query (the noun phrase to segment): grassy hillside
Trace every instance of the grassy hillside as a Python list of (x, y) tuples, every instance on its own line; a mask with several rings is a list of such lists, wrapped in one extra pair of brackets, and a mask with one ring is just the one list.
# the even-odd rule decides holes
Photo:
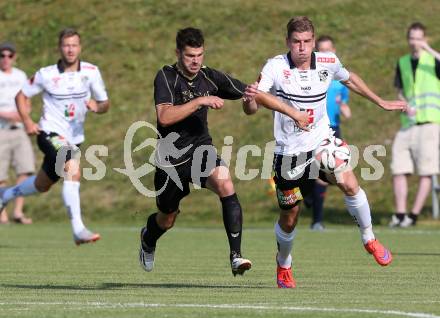
[[(152, 80), (161, 65), (174, 62), (174, 41), (176, 30), (190, 25), (204, 29), (206, 40), (206, 64), (226, 71), (246, 82), (254, 81), (267, 58), (285, 51), (284, 40), (285, 24), (293, 15), (308, 15), (314, 22), (318, 34), (330, 34), (336, 39), (339, 57), (349, 69), (361, 74), (374, 90), (388, 98), (395, 98), (392, 83), (396, 59), (406, 52), (405, 32), (408, 25), (418, 19), (428, 26), (432, 46), (440, 50), (440, 27), (438, 23), (439, 1), (370, 1), (366, 2), (337, 0), (321, 1), (184, 1), (117, 1), (79, 0), (39, 1), (1, 1), (0, 8), (1, 29), (0, 38), (15, 41), (19, 50), (19, 66), (30, 75), (41, 66), (53, 63), (57, 60), (56, 39), (58, 31), (67, 26), (77, 27), (83, 36), (83, 58), (98, 65), (101, 69), (111, 98), (112, 110), (104, 116), (89, 116), (86, 128), (87, 140), (84, 149), (90, 144), (103, 144), (109, 147), (109, 155), (105, 160), (108, 170), (105, 178), (101, 182), (85, 181), (82, 185), (84, 213), (89, 217), (97, 220), (140, 221), (155, 208), (155, 200), (141, 196), (125, 176), (114, 172), (112, 168), (124, 167), (123, 156), (123, 141), (127, 129), (136, 119), (156, 123), (152, 94)], [(387, 174), (379, 181), (371, 182), (362, 181), (362, 185), (370, 195), (371, 204), (381, 217), (392, 211), (392, 192), (389, 173), (390, 143), (399, 125), (397, 114), (386, 113), (364, 100), (353, 96), (350, 103), (353, 110), (353, 119), (343, 124), (343, 133), (348, 141), (363, 147), (370, 144), (384, 144), (388, 151), (387, 157), (381, 158)], [(224, 110), (210, 112), (210, 128), (216, 145), (222, 147), (225, 135), (234, 136), (234, 154), (241, 144), (254, 144), (262, 146), (272, 138), (271, 113), (263, 110), (257, 116), (247, 117), (242, 113), (240, 102), (228, 102)], [(247, 222), (273, 219), (274, 199), (266, 195), (267, 181), (258, 179), (253, 181), (236, 181), (236, 187), (244, 208)], [(205, 191), (198, 191), (183, 201), (181, 218), (188, 222), (201, 218), (209, 222), (219, 222), (220, 216), (217, 199)], [(58, 187), (52, 193), (28, 200), (27, 210), (36, 218), (65, 219)], [(336, 194), (336, 189), (331, 189), (327, 206), (332, 209), (331, 219), (337, 221), (343, 209), (342, 197)], [(136, 155), (136, 166), (140, 166), (150, 154), (146, 151)], [(135, 147), (146, 136), (152, 136), (151, 132), (144, 131), (136, 135)], [(261, 160), (249, 160), (249, 167), (261, 168)], [(41, 102), (36, 97), (34, 103), (36, 119)], [(152, 179), (150, 174), (143, 182), (152, 189)]]

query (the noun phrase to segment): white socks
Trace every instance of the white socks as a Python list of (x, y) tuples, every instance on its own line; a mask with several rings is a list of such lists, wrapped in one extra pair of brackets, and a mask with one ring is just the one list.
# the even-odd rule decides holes
[(278, 248), (277, 261), (279, 265), (284, 268), (290, 268), (292, 263), (291, 251), (292, 249), (293, 241), (297, 232), (294, 229), (291, 233), (287, 233), (283, 231), (277, 222), (275, 225), (275, 231), (276, 239), (278, 244)]
[(85, 227), (82, 221), (81, 215), (80, 200), (79, 190), (80, 186), (80, 182), (76, 181), (63, 181), (62, 195), (64, 203), (67, 210), (68, 215), (71, 221), (72, 229), (74, 234), (80, 233)]
[(36, 176), (34, 175), (26, 179), (18, 185), (10, 187), (5, 191), (2, 198), (5, 203), (6, 203), (16, 198), (16, 197), (27, 196), (37, 193), (38, 191), (35, 187), (35, 182)]
[(362, 242), (365, 244), (370, 240), (375, 239), (374, 232), (373, 234), (372, 227), (371, 214), (369, 205), (367, 197), (363, 189), (359, 188), (359, 190), (357, 194), (353, 196), (345, 196), (344, 200), (348, 211), (355, 219), (358, 224), (360, 229)]

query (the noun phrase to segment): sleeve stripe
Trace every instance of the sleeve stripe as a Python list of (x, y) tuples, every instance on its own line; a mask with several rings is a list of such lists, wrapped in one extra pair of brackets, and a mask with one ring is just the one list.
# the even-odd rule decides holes
[(172, 92), (169, 86), (167, 78), (162, 68), (161, 71), (164, 77), (165, 81), (166, 84), (170, 94), (171, 98), (172, 104), (174, 104), (174, 100)]
[(201, 71), (205, 78), (212, 83), (217, 90), (218, 90), (218, 88), (216, 84), (204, 73), (206, 72)]
[(225, 76), (231, 84), (233, 88), (241, 94), (244, 94), (244, 92), (239, 90), (233, 83), (231, 79), (229, 78), (227, 74), (224, 74)]

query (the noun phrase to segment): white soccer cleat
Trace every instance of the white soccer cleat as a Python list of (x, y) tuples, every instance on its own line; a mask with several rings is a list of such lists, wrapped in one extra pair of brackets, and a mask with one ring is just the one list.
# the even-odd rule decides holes
[(407, 228), (414, 225), (414, 223), (413, 219), (409, 217), (406, 214), (404, 218), (400, 223), (400, 227), (405, 228)]
[(145, 244), (143, 242), (143, 238), (147, 230), (144, 226), (141, 230), (140, 241), (139, 256), (139, 260), (140, 264), (145, 271), (149, 272), (153, 270), (154, 264), (154, 258), (155, 248), (150, 248)]
[(400, 219), (395, 215), (393, 214), (390, 222), (389, 223), (389, 227), (393, 228), (395, 227), (399, 227), (401, 223)]
[(153, 250), (150, 252), (145, 251), (143, 248), (142, 243), (141, 243), (139, 251), (139, 260), (140, 264), (145, 271), (150, 272), (153, 270), (154, 264), (154, 255), (155, 251)]
[(88, 243), (95, 242), (101, 238), (100, 234), (91, 232), (86, 228), (83, 229), (83, 230), (78, 233), (79, 234), (74, 233), (73, 238), (74, 236), (74, 241), (76, 245), (84, 244)]
[(240, 256), (241, 257), (236, 257), (232, 259), (231, 263), (231, 267), (232, 273), (234, 276), (239, 275), (243, 275), (245, 271), (250, 270), (252, 265), (251, 261)]

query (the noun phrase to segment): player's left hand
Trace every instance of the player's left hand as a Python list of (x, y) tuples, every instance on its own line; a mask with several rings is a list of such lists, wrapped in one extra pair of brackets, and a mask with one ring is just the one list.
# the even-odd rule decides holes
[(97, 102), (95, 100), (91, 99), (90, 100), (86, 102), (86, 107), (91, 111), (95, 113), (98, 113), (99, 112), (99, 108)]
[(255, 97), (258, 93), (258, 82), (255, 82), (255, 83), (248, 85), (245, 90), (243, 97), (243, 101), (246, 103), (252, 102), (255, 98)]
[(379, 106), (388, 111), (401, 110), (399, 111), (405, 112), (407, 111), (408, 105), (406, 101), (396, 100), (394, 101), (382, 101), (379, 105)]

